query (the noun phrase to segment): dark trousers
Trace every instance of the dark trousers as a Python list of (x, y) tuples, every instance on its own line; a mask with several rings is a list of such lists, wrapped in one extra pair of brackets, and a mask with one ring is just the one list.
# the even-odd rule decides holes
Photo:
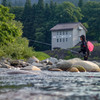
[(85, 51), (84, 49), (83, 53), (84, 55), (84, 60), (88, 60), (89, 52), (89, 50)]

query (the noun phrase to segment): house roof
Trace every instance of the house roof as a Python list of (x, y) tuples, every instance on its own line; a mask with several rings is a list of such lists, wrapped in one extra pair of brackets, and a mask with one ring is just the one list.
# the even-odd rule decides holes
[(58, 24), (49, 30), (53, 31), (64, 30), (70, 30), (74, 29), (74, 28), (79, 26), (79, 25), (84, 28), (85, 32), (86, 31), (88, 30), (79, 22), (75, 23), (66, 23)]

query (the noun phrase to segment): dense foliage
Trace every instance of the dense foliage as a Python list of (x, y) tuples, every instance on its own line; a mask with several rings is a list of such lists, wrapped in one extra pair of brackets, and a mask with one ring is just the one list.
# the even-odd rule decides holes
[[(32, 46), (37, 50), (46, 50), (51, 48), (50, 43), (51, 45), (51, 35), (50, 28), (51, 28), (55, 25), (59, 23), (76, 22), (80, 21), (81, 22), (83, 23), (88, 30), (87, 34), (87, 38), (93, 40), (91, 41), (96, 40), (99, 42), (100, 40), (100, 22), (99, 18), (100, 14), (100, 2), (91, 2), (92, 0), (90, 2), (84, 3), (84, 0), (71, 0), (69, 1), (73, 1), (73, 3), (77, 1), (77, 5), (80, 7), (78, 7), (73, 4), (69, 2), (64, 2), (60, 4), (53, 2), (54, 1), (60, 2), (60, 0), (50, 0), (46, 0), (50, 3), (45, 3), (44, 0), (38, 0), (37, 4), (32, 4), (31, 1), (34, 2), (31, 0), (26, 0), (25, 6), (23, 7), (10, 7), (10, 12), (14, 13), (16, 16), (15, 20), (16, 19), (18, 21), (20, 20), (23, 24), (24, 28), (23, 29), (23, 37), (24, 37), (28, 38), (30, 42), (30, 46)], [(63, 0), (61, 0), (61, 1), (65, 1)], [(97, 1), (99, 0), (95, 0)], [(66, 0), (67, 1), (69, 0)]]
[(15, 17), (14, 14), (10, 13), (9, 14), (9, 10), (8, 8), (1, 5), (0, 6), (0, 57), (4, 56), (7, 57), (19, 59), (22, 59), (27, 58), (33, 55), (33, 53), (32, 48), (30, 48), (28, 47), (28, 43), (29, 43), (27, 39), (21, 38), (23, 32), (22, 31), (22, 27), (23, 29), (22, 23), (19, 21), (15, 21), (14, 18)]
[[(33, 56), (34, 54), (37, 57), (41, 60), (46, 59), (48, 56), (49, 58), (49, 56), (45, 54), (40, 52), (38, 56), (38, 53), (34, 51), (32, 47), (29, 47), (29, 42), (26, 38), (22, 38), (22, 33), (23, 33), (22, 29), (23, 27), (21, 22), (19, 21), (15, 21), (14, 18), (15, 17), (14, 14), (10, 13), (9, 14), (9, 10), (8, 8), (1, 5), (0, 6), (0, 59), (1, 57), (5, 57), (9, 58), (7, 57), (14, 59), (23, 59), (27, 60), (26, 59)], [(43, 56), (45, 57), (42, 57)]]
[(84, 18), (82, 20), (83, 23), (87, 23), (88, 25), (88, 34), (87, 32), (88, 39), (93, 40), (91, 41), (96, 40), (99, 42), (100, 42), (100, 2), (89, 2), (85, 4), (82, 8), (82, 12), (84, 16)]
[[(18, 6), (24, 6), (24, 5), (26, 1), (27, 0), (0, 0), (0, 4), (2, 1), (7, 1), (7, 5)], [(63, 3), (64, 1), (68, 1), (72, 3), (77, 6), (79, 1), (80, 0), (53, 0), (54, 2), (59, 3)], [(98, 1), (99, 3), (100, 0), (83, 0), (83, 2), (92, 1)], [(38, 0), (31, 0), (32, 5), (34, 3), (38, 3)], [(50, 3), (51, 0), (44, 0), (46, 4), (47, 3)]]
[(19, 38), (22, 34), (22, 25), (19, 21), (15, 21), (14, 18), (15, 17), (14, 14), (9, 13), (9, 9), (8, 8), (1, 5), (0, 6), (0, 44), (7, 44), (9, 41), (10, 43), (13, 42), (18, 36)]
[(58, 23), (73, 22), (77, 22), (82, 19), (82, 16), (81, 11), (79, 7), (77, 7), (71, 3), (69, 2), (65, 2), (61, 4), (57, 4), (52, 1), (48, 5), (47, 3), (45, 4), (43, 0), (39, 0), (37, 4), (34, 4), (32, 5), (30, 0), (26, 0), (25, 6), (24, 9), (20, 8), (20, 14), (19, 12), (19, 8), (17, 7), (11, 7), (11, 10), (9, 10), (17, 16), (16, 20), (20, 20), (23, 24), (24, 28), (23, 29), (23, 37), (27, 37), (30, 41), (30, 46), (36, 47), (34, 48), (37, 50), (46, 50), (51, 48), (51, 46), (49, 45), (45, 45), (47, 44), (43, 45), (45, 44), (43, 43), (51, 44), (51, 35), (50, 28), (51, 28)]

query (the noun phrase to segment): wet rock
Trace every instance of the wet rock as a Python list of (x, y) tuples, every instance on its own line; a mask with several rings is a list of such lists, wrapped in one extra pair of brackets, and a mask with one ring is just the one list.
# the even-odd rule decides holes
[(37, 71), (41, 71), (41, 69), (35, 66), (28, 66), (20, 69), (23, 70), (30, 70)]
[(27, 62), (31, 64), (35, 62), (37, 63), (41, 62), (34, 56), (30, 58), (29, 58)]
[(29, 63), (19, 60), (14, 60), (10, 61), (11, 66), (17, 67), (22, 68), (20, 67), (25, 67), (31, 65)]
[(68, 61), (64, 61), (57, 63), (56, 67), (65, 71), (71, 67), (72, 65), (72, 63)]
[(90, 71), (92, 72), (100, 72), (100, 67), (99, 69), (94, 69)]
[(0, 68), (11, 68), (13, 67), (7, 64), (3, 63), (0, 65)]
[(57, 64), (58, 60), (55, 58), (49, 57), (51, 58), (49, 58), (40, 62), (43, 63), (41, 64), (46, 63), (48, 65), (50, 65)]
[(97, 64), (99, 67), (100, 69), (100, 63), (96, 61), (93, 61), (93, 63)]
[(48, 70), (53, 67), (50, 65), (48, 65), (43, 67), (42, 66), (41, 70)]
[(47, 66), (44, 64), (34, 62), (30, 65), (36, 66), (40, 68)]
[(13, 66), (17, 66), (19, 63), (19, 61), (17, 60), (13, 60), (15, 61), (12, 61), (9, 63)]
[(83, 66), (77, 65), (73, 65), (70, 67), (74, 67), (78, 69), (80, 73), (81, 72), (86, 72), (86, 70)]
[(67, 71), (72, 72), (79, 72), (79, 71), (76, 67), (72, 67), (68, 69), (67, 70)]
[(79, 61), (83, 61), (82, 60), (78, 58), (73, 58), (75, 59), (65, 60), (60, 60), (60, 62), (58, 62), (56, 66), (58, 66), (56, 67), (65, 71), (70, 68), (73, 64)]
[(63, 71), (60, 69), (56, 68), (53, 68), (49, 69), (49, 71)]
[(46, 65), (53, 65), (53, 63), (49, 61)]
[(2, 67), (1, 63), (0, 65), (0, 69)]
[(95, 71), (95, 72), (99, 71), (99, 66), (92, 62), (88, 61), (79, 61), (73, 64), (76, 65), (83, 66), (86, 70), (86, 71), (90, 72)]

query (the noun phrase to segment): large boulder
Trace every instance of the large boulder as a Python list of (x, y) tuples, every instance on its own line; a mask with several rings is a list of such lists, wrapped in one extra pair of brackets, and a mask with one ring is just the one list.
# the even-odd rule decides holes
[(40, 68), (39, 68), (35, 66), (28, 66), (20, 69), (23, 70), (30, 70), (37, 71), (41, 71)]
[(82, 66), (87, 70), (85, 71), (92, 72), (99, 72), (100, 70), (99, 66), (96, 64), (90, 61), (79, 61), (75, 63), (74, 62), (74, 66), (79, 65), (77, 66)]
[(59, 60), (61, 61), (57, 63), (56, 67), (65, 71), (70, 68), (73, 64), (79, 61), (83, 61), (82, 60), (78, 58), (73, 58), (75, 59), (65, 60)]

